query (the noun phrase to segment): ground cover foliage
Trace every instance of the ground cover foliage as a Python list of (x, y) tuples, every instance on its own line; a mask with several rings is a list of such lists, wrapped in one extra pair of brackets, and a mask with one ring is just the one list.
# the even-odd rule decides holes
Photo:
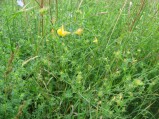
[[(156, 1), (142, 0), (78, 0), (50, 0), (46, 1), (31, 0), (25, 1), (25, 7), (18, 6), (16, 0), (0, 0), (0, 7), (0, 67), (0, 119), (77, 119), (157, 119), (159, 116), (159, 28), (158, 4)], [(57, 34), (57, 30), (63, 25), (65, 30), (72, 32), (69, 35), (62, 37)], [(84, 31), (79, 35), (74, 33), (79, 27)]]

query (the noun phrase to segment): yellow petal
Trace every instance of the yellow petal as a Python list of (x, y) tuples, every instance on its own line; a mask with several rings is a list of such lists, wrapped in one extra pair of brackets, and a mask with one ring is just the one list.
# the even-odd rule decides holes
[(70, 32), (66, 31), (65, 30), (63, 34), (67, 35), (72, 34)]
[(61, 28), (57, 30), (57, 34), (60, 36), (62, 36), (62, 32)]
[(64, 27), (63, 24), (61, 28), (62, 32), (64, 31)]
[(78, 36), (82, 35), (83, 31), (83, 30), (84, 29), (80, 28), (78, 29), (73, 33), (78, 35), (80, 35)]
[(98, 42), (98, 40), (95, 36), (95, 39), (92, 41), (97, 44)]
[(60, 36), (65, 37), (65, 36), (70, 34), (70, 32), (64, 30), (64, 26), (62, 24), (62, 27), (57, 30), (57, 34)]

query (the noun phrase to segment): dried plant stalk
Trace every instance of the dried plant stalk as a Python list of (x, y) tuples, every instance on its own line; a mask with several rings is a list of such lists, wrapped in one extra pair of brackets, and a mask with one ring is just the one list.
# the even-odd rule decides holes
[(140, 0), (140, 2), (141, 4), (139, 9), (134, 20), (132, 22), (130, 26), (129, 31), (131, 32), (134, 27), (135, 23), (139, 20), (141, 16), (141, 12), (142, 12), (146, 4), (146, 0)]
[[(41, 14), (41, 22), (40, 20), (41, 24), (41, 26), (42, 38), (44, 35), (44, 23), (43, 14)], [(41, 10), (44, 6), (44, 0), (41, 0), (40, 7)]]

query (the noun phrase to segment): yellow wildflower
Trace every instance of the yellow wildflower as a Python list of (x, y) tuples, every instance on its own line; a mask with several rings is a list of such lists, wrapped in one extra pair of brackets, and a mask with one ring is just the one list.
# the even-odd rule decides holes
[(78, 36), (82, 35), (83, 31), (83, 30), (84, 29), (80, 28), (78, 29), (73, 33), (78, 35), (80, 35)]
[(70, 32), (64, 30), (64, 26), (62, 24), (62, 27), (57, 30), (57, 34), (60, 36), (65, 37), (65, 36), (70, 34)]
[(98, 42), (98, 40), (95, 36), (95, 39), (92, 41), (97, 44)]

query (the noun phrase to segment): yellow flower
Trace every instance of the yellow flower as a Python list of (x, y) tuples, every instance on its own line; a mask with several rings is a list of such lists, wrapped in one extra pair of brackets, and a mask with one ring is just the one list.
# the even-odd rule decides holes
[(64, 26), (62, 24), (62, 27), (57, 30), (57, 34), (60, 36), (65, 37), (65, 36), (70, 34), (70, 32), (64, 30)]
[(80, 35), (78, 36), (82, 35), (83, 31), (83, 30), (84, 29), (80, 28), (78, 29), (73, 33), (78, 35)]
[(95, 39), (92, 41), (97, 44), (98, 42), (98, 40), (95, 36)]

